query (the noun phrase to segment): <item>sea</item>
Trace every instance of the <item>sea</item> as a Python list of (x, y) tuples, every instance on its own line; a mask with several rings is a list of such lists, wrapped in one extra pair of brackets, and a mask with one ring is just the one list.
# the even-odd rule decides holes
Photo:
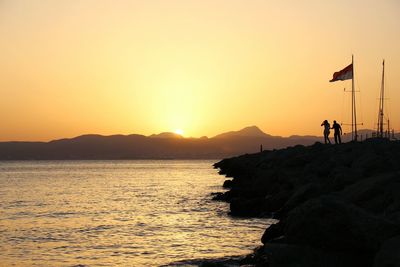
[(229, 216), (229, 204), (212, 200), (211, 192), (223, 191), (222, 184), (225, 179), (212, 166), (217, 160), (118, 160), (112, 161), (0, 161), (0, 266), (160, 266), (164, 265), (173, 266), (192, 262), (193, 259), (209, 259), (249, 254), (259, 244), (263, 232), (273, 221), (268, 219), (254, 218), (237, 218)]

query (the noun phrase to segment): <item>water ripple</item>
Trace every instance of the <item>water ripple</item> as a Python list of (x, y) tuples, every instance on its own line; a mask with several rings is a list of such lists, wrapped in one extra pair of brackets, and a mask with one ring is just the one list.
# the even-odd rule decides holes
[(7, 162), (1, 164), (0, 182), (0, 262), (6, 266), (66, 266), (70, 267), (103, 266), (155, 266), (159, 265), (184, 266), (197, 262), (189, 259), (207, 259), (229, 255), (242, 255), (248, 253), (259, 243), (263, 230), (273, 221), (262, 219), (240, 219), (227, 216), (228, 208), (227, 203), (211, 201), (210, 193), (221, 189), (224, 178), (218, 175), (212, 168), (212, 161), (64, 161), (27, 162)]

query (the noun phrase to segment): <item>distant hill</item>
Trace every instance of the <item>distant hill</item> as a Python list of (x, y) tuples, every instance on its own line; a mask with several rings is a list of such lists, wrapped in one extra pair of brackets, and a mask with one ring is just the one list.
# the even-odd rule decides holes
[(214, 137), (215, 138), (222, 138), (241, 137), (269, 137), (271, 136), (267, 134), (262, 131), (256, 126), (249, 126), (251, 127), (246, 127), (238, 131), (232, 131), (220, 134)]
[(172, 132), (162, 132), (164, 133), (157, 134), (153, 134), (148, 137), (152, 138), (182, 138), (184, 137), (180, 135)]
[[(100, 159), (216, 159), (248, 153), (254, 153), (260, 151), (260, 145), (262, 145), (264, 150), (283, 148), (300, 144), (303, 145), (309, 145), (319, 141), (323, 141), (322, 137), (314, 136), (293, 136), (287, 137), (273, 136), (265, 133), (255, 126), (251, 126), (238, 131), (232, 131), (220, 134), (211, 138), (204, 137), (198, 138), (184, 138), (177, 134), (168, 132), (155, 135), (147, 136), (135, 134), (127, 135), (113, 135), (109, 136), (95, 135), (84, 135), (69, 139), (63, 139), (46, 142), (0, 142), (0, 160), (45, 160)], [(347, 134), (343, 139), (348, 140), (352, 136)], [(364, 132), (364, 139), (367, 132)]]

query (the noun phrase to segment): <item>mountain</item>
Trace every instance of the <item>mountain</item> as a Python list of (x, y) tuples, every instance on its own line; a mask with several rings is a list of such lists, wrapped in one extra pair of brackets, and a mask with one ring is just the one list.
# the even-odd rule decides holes
[(152, 138), (183, 138), (183, 136), (172, 132), (163, 132), (159, 134), (153, 134), (148, 137)]
[[(109, 136), (95, 135), (84, 135), (73, 138), (55, 140), (48, 142), (0, 142), (0, 160), (54, 160), (109, 159), (218, 159), (248, 153), (254, 153), (260, 151), (261, 145), (264, 150), (284, 148), (289, 146), (302, 145), (310, 145), (317, 141), (322, 142), (323, 138), (316, 136), (292, 136), (288, 137), (274, 136), (265, 133), (255, 126), (250, 126), (237, 131), (232, 131), (220, 134), (211, 138), (204, 137), (198, 138), (185, 138), (177, 134), (168, 132), (147, 136), (135, 134), (127, 135), (113, 135)], [(342, 137), (346, 141), (352, 136), (348, 134)], [(364, 139), (367, 132), (364, 133)], [(333, 138), (331, 133), (331, 142)]]
[(265, 133), (256, 126), (249, 126), (251, 127), (246, 127), (238, 131), (232, 131), (220, 134), (214, 137), (215, 138), (223, 138), (242, 137), (269, 137), (271, 136)]

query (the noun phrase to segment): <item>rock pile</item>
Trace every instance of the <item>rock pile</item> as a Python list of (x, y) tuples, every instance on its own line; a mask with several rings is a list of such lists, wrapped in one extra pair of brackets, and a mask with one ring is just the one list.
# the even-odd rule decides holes
[(214, 195), (215, 199), (229, 202), (232, 216), (272, 216), (280, 221), (268, 228), (262, 237), (263, 246), (243, 262), (261, 266), (281, 267), (286, 266), (383, 266), (400, 266), (400, 142), (381, 139), (369, 139), (363, 142), (356, 143), (352, 142), (339, 145), (325, 145), (318, 143), (311, 146), (299, 146), (225, 159), (215, 164), (222, 174), (233, 178), (224, 183), (228, 191)]

